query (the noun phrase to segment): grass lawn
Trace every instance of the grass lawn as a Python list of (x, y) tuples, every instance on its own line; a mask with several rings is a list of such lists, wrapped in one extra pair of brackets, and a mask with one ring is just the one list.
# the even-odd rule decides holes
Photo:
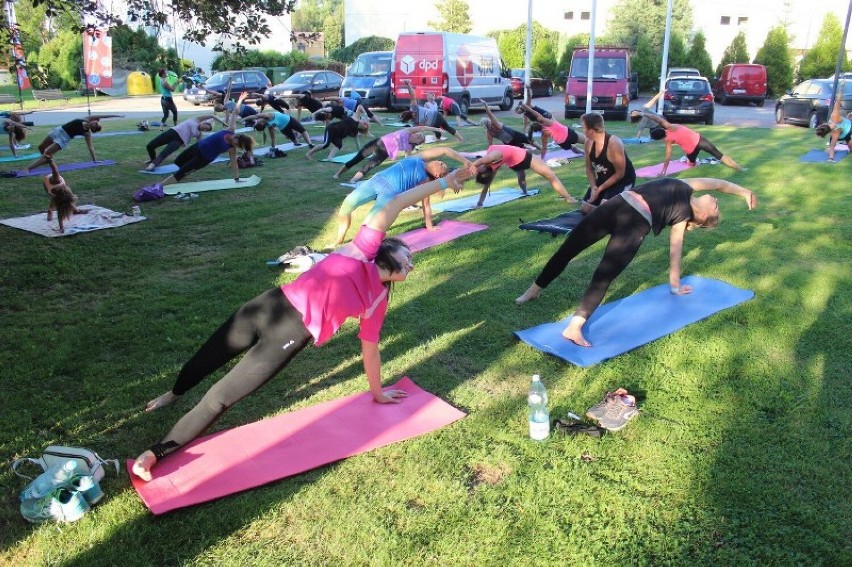
[[(688, 233), (682, 270), (754, 290), (756, 298), (600, 365), (580, 369), (534, 350), (514, 338), (511, 332), (572, 314), (601, 254), (603, 243), (580, 256), (539, 300), (518, 308), (514, 303), (562, 240), (517, 229), (518, 219), (535, 220), (565, 211), (541, 177), (529, 175), (530, 186), (543, 190), (538, 196), (468, 213), (438, 215), (488, 224), (489, 229), (416, 254), (414, 273), (393, 291), (382, 340), (385, 383), (405, 375), (470, 415), (447, 428), (224, 499), (156, 517), (148, 512), (123, 474), (104, 479), (105, 501), (75, 524), (31, 526), (19, 516), (17, 496), (26, 483), (4, 468), (0, 472), (0, 563), (12, 565), (332, 565), (625, 565), (852, 565), (852, 411), (850, 319), (852, 315), (850, 158), (835, 164), (799, 164), (797, 157), (823, 142), (804, 128), (744, 129), (696, 127), (749, 170), (740, 174), (717, 164), (680, 174), (728, 178), (759, 193), (759, 209), (749, 212), (741, 199), (719, 194), (724, 219), (718, 229)], [(191, 202), (169, 198), (140, 205), (148, 222), (53, 240), (0, 226), (0, 328), (2, 380), (0, 450), (4, 460), (36, 455), (49, 444), (86, 445), (105, 457), (132, 458), (161, 437), (221, 373), (170, 407), (146, 415), (144, 403), (170, 388), (180, 367), (234, 309), (259, 293), (292, 278), (269, 269), (264, 262), (302, 243), (320, 248), (334, 238), (336, 209), (348, 191), (331, 178), (338, 165), (304, 160), (302, 149), (255, 170), (264, 180), (258, 188), (204, 193)], [(308, 350), (261, 391), (237, 404), (212, 428), (213, 432), (366, 390), (355, 321), (322, 348)], [(528, 439), (525, 395), (531, 374), (539, 373), (550, 391), (552, 418), (584, 410), (621, 385), (638, 396), (643, 413), (623, 430), (600, 439), (558, 437), (539, 444)], [(95, 138), (98, 156), (120, 164), (65, 175), (81, 202), (129, 212), (133, 190), (156, 179), (136, 173), (145, 159), (144, 145), (157, 131), (135, 136)], [(668, 232), (646, 241), (637, 258), (610, 288), (606, 302), (667, 282)], [(47, 209), (39, 178), (0, 179), (0, 217), (22, 216)], [(572, 194), (580, 197), (587, 187), (581, 161), (555, 170)], [(627, 146), (636, 167), (662, 161), (662, 144)], [(481, 128), (466, 128), (460, 150), (479, 150), (486, 144)], [(58, 157), (59, 163), (89, 159), (84, 143), (76, 139)], [(422, 226), (422, 217), (416, 212), (401, 215), (393, 234)], [(227, 178), (227, 167), (214, 164), (189, 179)], [(615, 122), (609, 131), (626, 137), (635, 134), (634, 126)], [(514, 186), (514, 174), (501, 170), (494, 188)], [(132, 130), (134, 121), (109, 120), (106, 129)], [(37, 145), (49, 129), (38, 127), (29, 140)], [(472, 182), (463, 193), (479, 192)]]

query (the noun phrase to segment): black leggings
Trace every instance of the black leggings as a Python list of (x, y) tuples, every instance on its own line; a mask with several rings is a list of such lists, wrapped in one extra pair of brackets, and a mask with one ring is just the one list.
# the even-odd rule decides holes
[(178, 111), (175, 103), (172, 97), (165, 97), (161, 96), (161, 107), (163, 111), (163, 116), (161, 121), (164, 126), (167, 121), (170, 110), (173, 116), (174, 125), (177, 125), (178, 117)]
[(345, 163), (344, 171), (349, 169), (363, 160), (369, 157), (368, 161), (364, 165), (360, 170), (361, 174), (365, 175), (371, 170), (382, 163), (390, 157), (385, 147), (380, 138), (376, 138), (363, 146), (350, 160)]
[(281, 130), (282, 134), (288, 137), (292, 142), (296, 143), (297, 141), (296, 133), (302, 134), (306, 132), (304, 126), (297, 120), (295, 118), (291, 118), (287, 125)]
[(246, 353), (231, 370), (211, 387), (198, 404), (182, 417), (160, 443), (151, 448), (157, 454), (165, 454), (191, 441), (203, 432), (236, 402), (259, 389), (282, 370), (292, 358), (308, 345), (312, 337), (303, 322), (301, 314), (288, 301), (280, 288), (274, 288), (254, 298), (242, 306), (221, 326), (183, 367), (172, 390), (175, 395), (182, 395), (212, 373), (242, 353)]
[(575, 313), (577, 315), (588, 318), (600, 304), (611, 283), (631, 262), (651, 227), (646, 219), (619, 195), (604, 203), (585, 217), (570, 233), (561, 246), (547, 263), (535, 282), (540, 288), (545, 288), (564, 271), (570, 261), (581, 252), (606, 236), (610, 235), (603, 257), (596, 269)]
[(702, 135), (701, 135), (698, 143), (695, 149), (691, 153), (687, 154), (688, 163), (695, 164), (699, 151), (705, 151), (711, 155), (716, 159), (720, 161), (724, 154), (711, 142)]
[(174, 164), (178, 166), (179, 170), (173, 175), (179, 182), (190, 173), (196, 171), (205, 167), (212, 162), (203, 156), (199, 149), (197, 143), (185, 150), (174, 160)]
[[(431, 126), (442, 129), (450, 133), (451, 135), (455, 135), (457, 131), (455, 128), (451, 127), (442, 114), (436, 112), (436, 118)], [(436, 138), (440, 139), (441, 132), (436, 133)]]
[[(160, 165), (165, 159), (183, 145), (183, 141), (175, 130), (170, 128), (157, 136), (146, 145), (146, 149), (150, 159), (154, 163), (155, 167)], [(166, 146), (157, 157), (155, 150), (162, 146)]]

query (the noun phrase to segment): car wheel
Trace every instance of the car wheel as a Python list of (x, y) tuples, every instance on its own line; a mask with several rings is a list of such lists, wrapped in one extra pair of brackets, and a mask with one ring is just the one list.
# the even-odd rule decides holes
[(757, 102), (757, 106), (762, 107), (766, 106), (765, 105), (765, 100), (767, 99), (763, 98), (765, 99), (761, 99)]
[(547, 93), (546, 96), (549, 97), (553, 95), (554, 90), (552, 85), (549, 85), (547, 89)]
[(809, 116), (808, 125), (809, 128), (814, 129), (819, 125), (817, 114), (815, 111), (812, 111)]
[(459, 103), (460, 113), (465, 116), (469, 116), (470, 101), (468, 97), (462, 97)]
[(785, 121), (783, 112), (783, 108), (781, 105), (777, 105), (775, 111), (775, 120), (777, 124), (784, 124)]
[(506, 111), (511, 109), (513, 105), (513, 100), (511, 91), (507, 90), (504, 94), (503, 98), (500, 103), (498, 108), (502, 111)]

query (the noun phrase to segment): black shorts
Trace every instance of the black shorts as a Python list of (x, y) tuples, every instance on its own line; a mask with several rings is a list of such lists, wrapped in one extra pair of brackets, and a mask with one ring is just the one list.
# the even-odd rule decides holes
[(305, 128), (299, 121), (294, 118), (291, 118), (287, 125), (282, 129), (282, 133), (286, 135), (293, 132), (302, 133), (306, 132)]
[(529, 142), (529, 138), (524, 134), (517, 131), (513, 131), (510, 140), (504, 142), (508, 145), (519, 147), (523, 147)]
[(568, 133), (566, 139), (561, 143), (556, 144), (566, 150), (570, 150), (574, 144), (575, 144), (579, 141), (579, 137), (576, 131), (571, 128), (568, 128)]
[(524, 171), (530, 168), (533, 155), (528, 149), (526, 152), (526, 157), (518, 164), (514, 166), (510, 166), (508, 167), (514, 171)]

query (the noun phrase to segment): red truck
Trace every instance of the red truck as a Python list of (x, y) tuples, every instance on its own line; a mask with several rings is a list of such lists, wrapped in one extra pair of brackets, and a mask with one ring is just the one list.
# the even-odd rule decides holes
[[(600, 112), (606, 117), (614, 117), (624, 120), (628, 117), (630, 99), (638, 98), (638, 75), (630, 71), (630, 53), (628, 49), (620, 47), (602, 47), (594, 49), (591, 110)], [(589, 60), (589, 48), (575, 48), (573, 53), (565, 91), (565, 119), (580, 116), (586, 112)]]

